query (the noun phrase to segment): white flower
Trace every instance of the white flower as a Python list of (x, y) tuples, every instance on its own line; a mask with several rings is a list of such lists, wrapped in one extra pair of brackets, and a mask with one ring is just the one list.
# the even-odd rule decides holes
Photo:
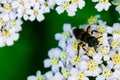
[(88, 77), (87, 78), (84, 72), (84, 71), (79, 70), (75, 68), (73, 68), (70, 70), (71, 76), (67, 79), (70, 80), (89, 80)]
[(63, 75), (59, 72), (58, 72), (54, 74), (52, 74), (54, 73), (50, 71), (46, 73), (45, 72), (46, 79), (49, 80), (59, 80), (57, 79), (62, 80), (63, 80)]
[(101, 56), (100, 58), (97, 54), (93, 56), (93, 60), (88, 60), (87, 65), (87, 69), (89, 69), (85, 71), (85, 74), (88, 76), (98, 76), (101, 72), (101, 70), (99, 66), (98, 65), (102, 63)]
[(98, 52), (97, 56), (102, 59), (102, 56), (104, 61), (108, 61), (110, 58), (109, 54), (110, 46), (107, 46), (101, 45), (98, 51)]
[(30, 18), (30, 21), (34, 21), (36, 18), (38, 22), (39, 20), (39, 22), (43, 20), (44, 20), (44, 16), (42, 11), (40, 11), (42, 10), (36, 7), (34, 7), (32, 11), (31, 9), (29, 14), (30, 14), (29, 20)]
[(119, 39), (120, 37), (120, 23), (114, 23), (113, 26), (113, 32), (112, 30), (113, 34), (113, 39)]
[(98, 2), (98, 3), (95, 7), (99, 12), (103, 10), (107, 11), (111, 5), (112, 4), (108, 1), (110, 0), (91, 0), (94, 2)]
[(118, 11), (119, 15), (120, 13), (120, 0), (113, 0), (112, 2), (115, 6), (116, 4), (116, 6), (115, 10)]
[(36, 76), (32, 75), (27, 77), (27, 80), (46, 80), (44, 76), (45, 75), (42, 75), (40, 71), (37, 71)]
[(69, 24), (64, 24), (63, 27), (63, 33), (58, 33), (55, 35), (55, 39), (60, 41), (59, 42), (58, 44), (63, 50), (66, 49), (67, 45), (66, 47), (66, 40), (68, 39), (71, 32), (71, 25)]
[(49, 67), (51, 66), (52, 67), (52, 71), (55, 72), (59, 71), (59, 67), (63, 65), (62, 64), (59, 59), (60, 58), (61, 50), (58, 48), (55, 48), (51, 49), (48, 53), (49, 59), (45, 59), (44, 62), (44, 67), (48, 68)]
[(55, 1), (58, 6), (56, 9), (57, 13), (60, 14), (64, 12), (64, 11), (68, 11), (67, 12), (69, 16), (74, 16), (76, 11), (77, 11), (77, 8), (82, 9), (85, 5), (85, 1), (83, 0), (57, 0)]
[(111, 68), (110, 70), (109, 67), (104, 67), (106, 66), (102, 65), (102, 74), (96, 77), (96, 80), (113, 80)]

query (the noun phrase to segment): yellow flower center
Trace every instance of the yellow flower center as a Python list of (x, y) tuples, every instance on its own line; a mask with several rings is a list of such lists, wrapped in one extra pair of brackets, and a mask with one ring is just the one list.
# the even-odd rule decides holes
[(111, 46), (114, 48), (120, 47), (118, 46), (120, 45), (118, 40), (113, 40), (115, 41), (112, 41)]
[(10, 27), (15, 27), (16, 25), (15, 21), (10, 21), (10, 25), (9, 23)]
[(54, 65), (58, 64), (59, 60), (56, 58), (51, 58), (51, 64)]
[(39, 2), (39, 0), (35, 0), (35, 2)]
[(96, 61), (91, 60), (91, 61), (88, 62), (88, 70), (95, 70), (97, 68), (98, 64)]
[(72, 48), (75, 50), (77, 50), (78, 44), (77, 40), (76, 42), (75, 40), (72, 45)]
[(73, 58), (73, 64), (75, 65), (79, 63), (80, 61), (80, 56), (75, 55)]
[(24, 1), (22, 0), (20, 0), (19, 3), (20, 5), (24, 5)]
[(67, 2), (66, 1), (63, 5), (64, 9), (67, 9), (69, 7), (69, 3)]
[(70, 71), (67, 69), (63, 70), (62, 69), (62, 73), (65, 78), (68, 78), (70, 75)]
[(65, 59), (67, 56), (66, 52), (62, 52), (60, 56), (62, 58), (60, 59)]
[(0, 24), (4, 24), (4, 22), (2, 18), (0, 18)]
[(113, 59), (113, 60), (115, 63), (116, 64), (120, 64), (120, 54), (116, 54), (115, 52)]
[(7, 30), (4, 31), (4, 36), (9, 37), (10, 37), (10, 32)]
[(97, 23), (97, 19), (95, 17), (91, 16), (90, 17), (88, 20), (89, 25), (90, 24), (94, 24)]
[(34, 10), (34, 15), (37, 16), (38, 15), (38, 11)]
[(72, 0), (72, 3), (78, 4), (78, 0)]
[(102, 73), (105, 78), (109, 78), (112, 74), (110, 70), (104, 69)]
[(25, 8), (22, 12), (22, 14), (26, 14), (26, 11)]
[(10, 11), (12, 10), (12, 8), (11, 4), (7, 3), (8, 4), (4, 4), (4, 6), (5, 10)]
[(42, 76), (41, 76), (36, 80), (44, 80), (46, 79)]
[(104, 32), (106, 29), (107, 28), (103, 25), (99, 26), (98, 26), (97, 30), (100, 32)]
[(90, 47), (88, 51), (88, 55), (91, 56), (94, 54), (95, 54), (95, 49), (92, 47)]
[(120, 35), (120, 30), (116, 30), (112, 33), (115, 34)]
[(78, 73), (78, 80), (82, 80), (84, 77), (84, 73), (82, 71)]
[(101, 3), (107, 3), (109, 1), (107, 0), (100, 0)]
[(68, 32), (64, 32), (62, 33), (65, 39), (69, 38), (69, 33)]
[(109, 49), (106, 45), (106, 47), (102, 45), (103, 46), (100, 46), (99, 52), (102, 56), (106, 56), (108, 53)]

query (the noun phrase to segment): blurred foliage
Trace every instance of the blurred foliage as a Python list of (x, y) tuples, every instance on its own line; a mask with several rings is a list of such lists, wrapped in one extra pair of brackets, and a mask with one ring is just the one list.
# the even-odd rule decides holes
[(59, 15), (53, 10), (52, 9), (51, 13), (45, 15), (46, 19), (40, 23), (36, 21), (32, 22), (28, 21), (24, 21), (24, 23), (22, 26), (23, 30), (20, 33), (20, 38), (18, 41), (17, 40), (13, 46), (9, 47), (0, 48), (0, 80), (26, 80), (27, 76), (32, 75), (32, 74), (35, 75), (36, 71), (40, 69), (43, 73), (46, 71), (50, 70), (49, 69), (45, 69), (43, 65), (43, 60), (48, 57), (47, 54), (48, 50), (54, 47), (57, 47), (57, 41), (55, 41), (54, 37), (55, 33), (60, 32), (62, 32), (62, 27), (64, 23), (69, 23), (73, 25), (71, 26), (77, 26), (77, 27), (81, 24), (82, 24), (86, 23), (88, 18), (92, 15), (100, 14), (102, 20), (107, 21), (107, 24), (111, 26), (112, 26), (113, 23), (118, 22), (118, 18), (119, 16), (117, 12), (115, 11), (114, 6), (111, 6), (109, 10), (109, 11), (105, 12), (107, 11), (97, 12), (97, 11), (94, 7), (96, 3), (91, 3), (91, 0), (86, 0), (86, 5), (82, 10), (78, 10), (76, 14), (76, 16), (72, 17), (67, 16), (67, 13), (62, 13), (64, 14)]

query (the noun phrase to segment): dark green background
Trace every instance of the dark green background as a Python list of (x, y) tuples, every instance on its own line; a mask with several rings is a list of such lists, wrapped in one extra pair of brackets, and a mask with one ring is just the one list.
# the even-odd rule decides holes
[(20, 33), (20, 38), (18, 41), (17, 40), (13, 46), (9, 47), (0, 48), (0, 80), (26, 80), (27, 76), (37, 73), (35, 72), (40, 69), (43, 73), (49, 69), (44, 69), (43, 64), (43, 60), (48, 57), (47, 54), (48, 50), (54, 47), (57, 47), (57, 41), (55, 41), (54, 37), (55, 33), (60, 32), (62, 32), (62, 27), (64, 23), (71, 23), (73, 27), (74, 26), (78, 26), (87, 22), (87, 19), (92, 15), (100, 14), (101, 15), (101, 19), (107, 21), (108, 26), (109, 25), (111, 25), (115, 22), (118, 22), (118, 13), (115, 11), (113, 6), (111, 7), (110, 7), (109, 11), (105, 12), (106, 11), (98, 12), (97, 11), (94, 7), (96, 3), (91, 3), (91, 1), (87, 0), (86, 7), (85, 6), (82, 10), (78, 10), (76, 14), (76, 16), (72, 17), (67, 16), (67, 14), (65, 13), (58, 15), (55, 11), (51, 11), (51, 13), (47, 14), (45, 14), (46, 19), (40, 23), (36, 21), (32, 22), (28, 21), (24, 22), (22, 26), (23, 30)]

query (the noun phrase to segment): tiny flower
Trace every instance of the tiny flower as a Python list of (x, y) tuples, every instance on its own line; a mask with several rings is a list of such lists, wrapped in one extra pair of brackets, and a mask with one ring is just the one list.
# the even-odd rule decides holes
[(115, 10), (118, 11), (119, 15), (120, 13), (120, 1), (118, 0), (113, 0), (112, 2), (115, 6), (116, 4), (116, 6)]
[(85, 6), (85, 1), (83, 0), (62, 0), (64, 1), (60, 0), (55, 0), (55, 1), (58, 6), (56, 9), (57, 13), (60, 14), (64, 12), (65, 10), (67, 12), (69, 16), (74, 16), (76, 11), (77, 11), (77, 6), (80, 10), (81, 9)]
[(60, 72), (58, 72), (54, 74), (53, 72), (49, 71), (50, 72), (46, 72), (45, 75), (46, 79), (49, 80), (59, 80), (57, 79), (62, 80), (63, 80), (64, 77), (63, 76)]
[(71, 76), (70, 71), (70, 70), (66, 68), (62, 70), (62, 74), (65, 78), (65, 79), (70, 77)]
[(31, 75), (33, 76), (28, 76), (27, 80), (45, 80), (44, 74), (43, 76), (40, 71), (37, 71), (36, 76)]
[(85, 71), (81, 71), (75, 68), (72, 68), (70, 72), (71, 74), (71, 76), (67, 79), (70, 80), (89, 80), (86, 76), (84, 72)]
[(102, 69), (102, 74), (96, 77), (96, 80), (108, 80), (112, 79), (112, 73), (111, 69), (108, 68), (103, 65), (101, 66), (103, 66)]
[(100, 16), (98, 15), (94, 16), (90, 16), (89, 20), (88, 18), (88, 23), (91, 25), (96, 24), (98, 22), (98, 18), (100, 18)]
[(94, 2), (98, 2), (98, 3), (95, 7), (99, 12), (103, 10), (107, 11), (111, 5), (112, 4), (108, 1), (110, 0), (91, 0)]

